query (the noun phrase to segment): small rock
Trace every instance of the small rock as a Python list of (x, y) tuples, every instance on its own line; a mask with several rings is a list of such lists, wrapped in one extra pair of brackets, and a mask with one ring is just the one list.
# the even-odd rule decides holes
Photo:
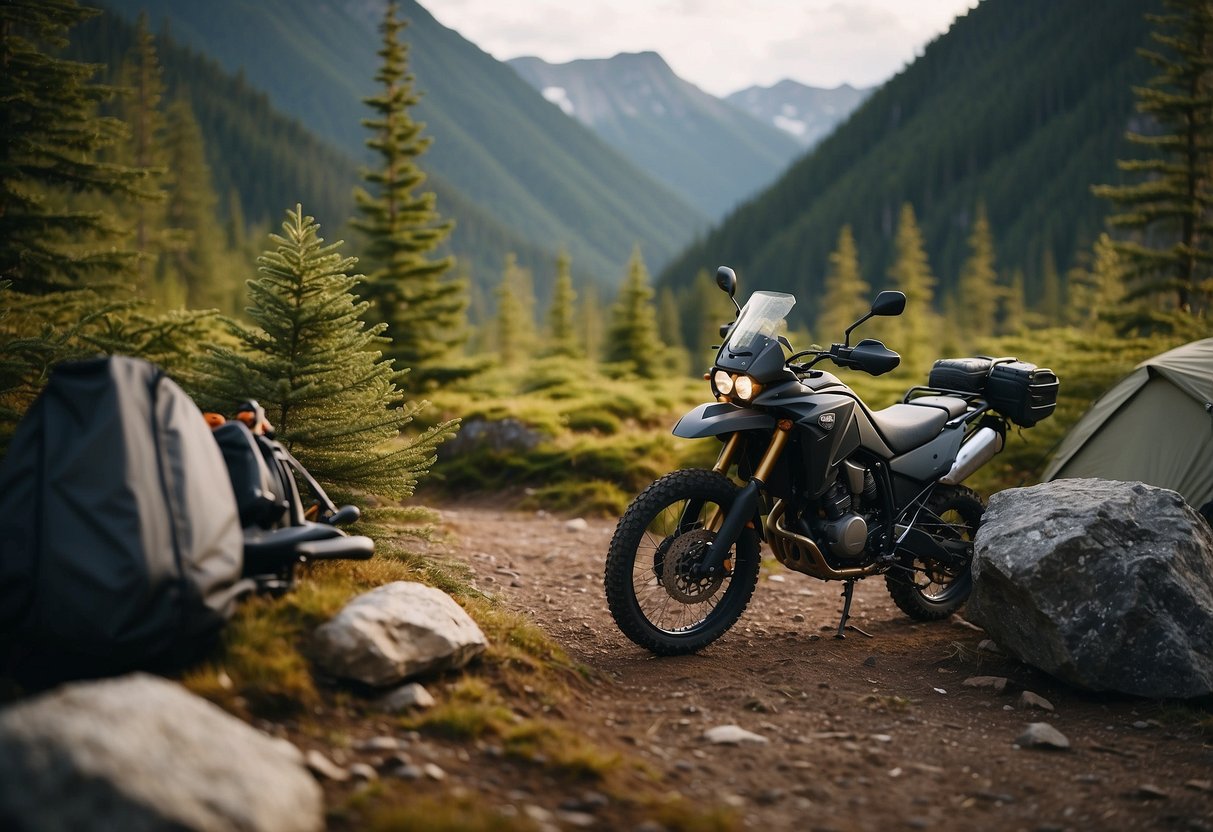
[(355, 763), (349, 767), (348, 772), (353, 779), (368, 782), (377, 780), (379, 777), (378, 773), (374, 767), (366, 763)]
[(992, 676), (976, 676), (965, 679), (962, 684), (968, 687), (992, 689), (997, 692), (1001, 692), (1007, 687), (1008, 679), (1004, 677)]
[(1028, 725), (1023, 733), (1017, 738), (1016, 743), (1022, 747), (1033, 747), (1046, 749), (1069, 750), (1070, 742), (1066, 736), (1048, 723), (1036, 722)]
[(791, 618), (792, 623), (803, 623), (806, 619), (804, 615), (800, 613), (795, 613)]
[(394, 737), (386, 736), (378, 736), (366, 740), (359, 743), (355, 746), (356, 750), (364, 752), (385, 752), (396, 751), (405, 747), (401, 740)]
[(999, 645), (991, 639), (986, 638), (980, 641), (977, 648), (980, 651), (988, 652), (996, 654), (1002, 654), (1003, 652)]
[(863, 662), (863, 666), (868, 667), (875, 667), (877, 663), (875, 655), (866, 657)]
[(435, 781), (441, 781), (446, 779), (446, 772), (440, 767), (433, 763), (425, 763), (422, 767), (422, 771), (425, 776)]
[(718, 744), (736, 745), (745, 743), (766, 744), (770, 741), (765, 737), (746, 730), (735, 724), (730, 724), (713, 727), (704, 732), (703, 736), (709, 743)]
[(1201, 779), (1193, 779), (1186, 781), (1184, 785), (1188, 788), (1199, 791), (1208, 792), (1213, 791), (1213, 780)]
[(1051, 712), (1054, 711), (1054, 707), (1050, 701), (1030, 691), (1025, 690), (1021, 692), (1018, 702), (1019, 708), (1035, 708)]
[(407, 780), (418, 780), (422, 778), (425, 773), (420, 767), (410, 764), (406, 764), (397, 767), (391, 770), (391, 775), (397, 778)]
[(594, 826), (598, 820), (591, 814), (582, 812), (570, 811), (560, 811), (556, 813), (556, 819), (563, 824), (576, 828), (588, 828)]
[(414, 708), (425, 709), (433, 706), (435, 702), (433, 697), (423, 685), (414, 682), (401, 686), (381, 697), (376, 701), (379, 707), (389, 712), (397, 713)]
[(1140, 785), (1134, 794), (1135, 797), (1145, 800), (1159, 800), (1169, 798), (1169, 793), (1155, 785), (1149, 783)]
[(527, 804), (523, 809), (523, 814), (535, 822), (541, 824), (551, 823), (553, 816), (552, 812), (540, 806), (533, 804)]
[(305, 763), (307, 767), (317, 778), (331, 780), (337, 782), (344, 782), (350, 778), (350, 773), (344, 768), (333, 762), (321, 752), (313, 749), (308, 751), (305, 756)]
[(578, 517), (567, 521), (564, 525), (565, 531), (572, 533), (579, 533), (588, 530), (589, 526), (588, 522), (583, 518)]
[(781, 574), (772, 574), (768, 576), (767, 580), (773, 582), (785, 582), (786, 580), (785, 576)]

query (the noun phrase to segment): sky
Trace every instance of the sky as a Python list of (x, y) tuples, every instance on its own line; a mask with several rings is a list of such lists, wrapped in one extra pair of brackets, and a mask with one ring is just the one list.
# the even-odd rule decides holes
[(419, 0), (434, 17), (501, 61), (529, 54), (557, 64), (580, 58), (607, 58), (620, 52), (657, 51), (680, 77), (719, 97), (753, 85), (769, 86), (787, 77), (814, 86), (831, 88), (847, 82), (856, 87), (881, 84), (913, 60), (934, 37), (945, 32), (954, 19), (977, 5), (977, 0)]

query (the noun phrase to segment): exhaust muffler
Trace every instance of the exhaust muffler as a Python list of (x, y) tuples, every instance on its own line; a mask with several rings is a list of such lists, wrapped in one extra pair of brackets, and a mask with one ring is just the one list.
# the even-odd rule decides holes
[(944, 476), (939, 479), (940, 484), (958, 485), (985, 464), (1002, 450), (1004, 442), (1002, 434), (988, 426), (979, 428), (963, 443), (951, 468)]

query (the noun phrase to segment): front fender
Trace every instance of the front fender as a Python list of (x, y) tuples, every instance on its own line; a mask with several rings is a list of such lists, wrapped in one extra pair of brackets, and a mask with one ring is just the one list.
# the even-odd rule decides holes
[(707, 403), (697, 407), (683, 416), (674, 427), (673, 434), (681, 438), (694, 439), (741, 431), (761, 429), (770, 430), (775, 427), (775, 419), (766, 413), (725, 403)]

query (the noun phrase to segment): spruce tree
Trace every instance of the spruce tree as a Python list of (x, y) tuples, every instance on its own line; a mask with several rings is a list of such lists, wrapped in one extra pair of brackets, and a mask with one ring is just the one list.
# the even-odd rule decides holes
[(589, 360), (596, 361), (600, 359), (603, 348), (604, 331), (603, 322), (603, 308), (598, 284), (591, 280), (584, 284), (581, 291), (581, 301), (578, 307), (577, 315), (578, 329), (581, 334), (581, 341), (584, 353)]
[(164, 85), (153, 36), (149, 29), (145, 11), (137, 20), (134, 44), (122, 62), (118, 74), (120, 90), (117, 113), (128, 129), (128, 139), (116, 148), (115, 159), (122, 164), (146, 172), (145, 188), (150, 198), (124, 202), (121, 213), (128, 218), (131, 245), (139, 256), (135, 269), (137, 290), (146, 296), (159, 299), (162, 305), (170, 307), (183, 305), (184, 295), (178, 286), (155, 285), (154, 278), (161, 274), (161, 260), (171, 249), (184, 247), (168, 228), (165, 180), (168, 164), (165, 148), (165, 120), (162, 108)]
[(547, 314), (547, 335), (546, 354), (574, 358), (583, 355), (583, 348), (579, 341), (575, 316), (576, 293), (573, 286), (571, 270), (571, 259), (567, 252), (561, 251), (558, 255), (556, 265), (556, 275), (551, 302)]
[(933, 346), (938, 340), (938, 318), (933, 308), (935, 279), (931, 272), (913, 207), (909, 202), (902, 205), (895, 240), (895, 257), (889, 271), (894, 287), (906, 295), (906, 309), (902, 316), (894, 319), (896, 338), (890, 346), (903, 356), (903, 366), (912, 372), (923, 370), (933, 351)]
[(517, 264), (516, 256), (512, 253), (507, 253), (501, 280), (496, 290), (497, 310), (493, 327), (494, 335), (493, 342), (487, 345), (503, 366), (515, 366), (525, 362), (533, 345), (533, 324), (525, 302), (521, 297), (527, 293), (530, 284), (529, 277), (524, 269)]
[(633, 251), (627, 267), (627, 272), (611, 310), (606, 347), (606, 361), (627, 366), (634, 373), (648, 377), (658, 377), (669, 374), (669, 368), (663, 365), (660, 354), (663, 344), (658, 332), (656, 313), (653, 303), (654, 292), (650, 285), (650, 278), (638, 245)]
[(829, 257), (829, 264), (824, 283), (824, 293), (815, 325), (814, 337), (827, 343), (841, 339), (847, 327), (870, 309), (870, 288), (861, 276), (857, 250), (851, 226), (847, 223), (840, 231), (836, 249)]
[(209, 361), (204, 393), (207, 404), (227, 411), (248, 397), (260, 401), (281, 440), (323, 484), (396, 498), (407, 496), (434, 461), (436, 446), (453, 433), (456, 421), (441, 422), (405, 443), (399, 433), (428, 402), (401, 405), (396, 373), (380, 353), (382, 325), (368, 326), (362, 319), (369, 307), (351, 293), (361, 276), (349, 274), (356, 261), (339, 253), (341, 243), (325, 244), (315, 220), (296, 206), (282, 225), (282, 234), (269, 237), (273, 247), (259, 258), (259, 277), (248, 284), (251, 318), (258, 328), (236, 328), (240, 349), (218, 348)]
[(957, 320), (968, 343), (994, 336), (999, 292), (997, 284), (994, 243), (984, 203), (979, 201), (968, 241), (969, 254), (962, 266), (955, 301)]
[(1026, 301), (1025, 278), (1022, 269), (1016, 269), (1013, 273), (1008, 287), (1003, 296), (999, 327), (998, 331), (1000, 335), (1022, 335), (1026, 326)]
[(218, 307), (225, 312), (236, 312), (243, 285), (238, 285), (229, 272), (235, 273), (234, 265), (239, 255), (239, 246), (229, 253), (226, 242), (227, 235), (218, 222), (216, 211), (218, 198), (214, 191), (201, 131), (187, 99), (179, 97), (169, 105), (166, 116), (165, 151), (168, 164), (166, 220), (180, 242), (167, 256), (161, 281), (175, 283), (189, 308)]
[(85, 211), (66, 206), (65, 193), (79, 193), (138, 198), (144, 173), (122, 165), (97, 161), (99, 152), (125, 137), (124, 127), (118, 119), (98, 117), (95, 104), (110, 92), (90, 82), (98, 67), (55, 57), (53, 53), (66, 45), (66, 31), (96, 11), (79, 7), (74, 0), (8, 0), (0, 4), (0, 267), (0, 275), (11, 280), (17, 293), (42, 293), (76, 285), (93, 276), (114, 277), (130, 266), (135, 254), (119, 245), (122, 230), (101, 211)]
[(1144, 87), (1134, 87), (1138, 110), (1148, 116), (1155, 130), (1129, 133), (1128, 139), (1149, 151), (1150, 158), (1119, 161), (1121, 170), (1142, 176), (1138, 184), (1097, 186), (1094, 193), (1115, 202), (1120, 212), (1108, 218), (1110, 226), (1130, 233), (1115, 243), (1129, 289), (1128, 298), (1165, 298), (1169, 307), (1185, 313), (1205, 314), (1213, 297), (1213, 6), (1205, 0), (1163, 0), (1167, 13), (1146, 15), (1156, 28), (1150, 35), (1158, 48), (1138, 50), (1158, 72)]
[(363, 100), (376, 114), (362, 123), (374, 134), (366, 143), (381, 158), (381, 167), (363, 172), (370, 191), (359, 187), (355, 196), (360, 217), (352, 225), (366, 235), (368, 259), (374, 267), (362, 292), (372, 303), (374, 319), (386, 325), (385, 333), (391, 342), (385, 353), (401, 368), (412, 368), (407, 384), (411, 391), (426, 389), (442, 380), (465, 373), (456, 354), (468, 337), (466, 322), (467, 294), (464, 281), (443, 278), (455, 261), (450, 257), (434, 257), (434, 252), (450, 233), (454, 223), (440, 219), (433, 192), (417, 192), (427, 178), (417, 163), (432, 141), (423, 135), (424, 124), (413, 121), (409, 111), (420, 101), (408, 69), (408, 46), (399, 38), (407, 23), (397, 18), (397, 5), (389, 2), (382, 25), (383, 45), (378, 53), (383, 62), (375, 79), (382, 88), (381, 94)]

